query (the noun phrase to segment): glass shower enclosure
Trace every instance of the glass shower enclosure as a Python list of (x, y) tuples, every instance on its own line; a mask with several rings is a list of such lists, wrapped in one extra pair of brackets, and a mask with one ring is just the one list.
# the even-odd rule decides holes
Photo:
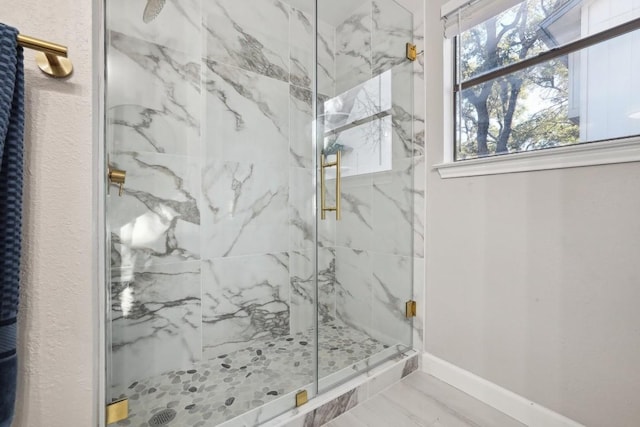
[(256, 415), (254, 424), (272, 418), (412, 347), (412, 323), (405, 315), (405, 303), (412, 298), (413, 205), (412, 66), (405, 56), (405, 44), (412, 41), (412, 14), (392, 0), (207, 0), (106, 0), (105, 5), (105, 145), (107, 177), (106, 211), (107, 271), (107, 406), (118, 407), (113, 425), (140, 426), (232, 426), (240, 416)]

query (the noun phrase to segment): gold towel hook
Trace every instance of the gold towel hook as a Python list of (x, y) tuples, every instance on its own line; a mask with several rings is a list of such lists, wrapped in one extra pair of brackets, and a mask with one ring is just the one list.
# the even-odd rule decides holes
[(40, 69), (46, 74), (53, 77), (60, 78), (68, 77), (73, 71), (73, 63), (67, 58), (69, 49), (65, 46), (32, 37), (19, 34), (17, 37), (18, 44), (25, 48), (39, 51), (36, 55), (36, 61)]

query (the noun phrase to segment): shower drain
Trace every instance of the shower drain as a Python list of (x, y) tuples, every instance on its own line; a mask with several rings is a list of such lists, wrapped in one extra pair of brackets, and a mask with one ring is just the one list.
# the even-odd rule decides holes
[(153, 415), (149, 420), (148, 423), (151, 427), (165, 426), (175, 418), (177, 414), (176, 410), (170, 409), (165, 409)]

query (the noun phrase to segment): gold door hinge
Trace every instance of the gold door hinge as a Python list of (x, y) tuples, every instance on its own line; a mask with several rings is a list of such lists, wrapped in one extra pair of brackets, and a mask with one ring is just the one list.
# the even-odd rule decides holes
[(407, 318), (416, 317), (417, 311), (417, 305), (416, 301), (412, 300), (406, 302), (406, 316)]
[(417, 48), (415, 44), (410, 43), (406, 43), (406, 58), (411, 61), (415, 61), (417, 57)]
[(128, 418), (129, 407), (128, 403), (128, 399), (124, 399), (107, 405), (106, 410), (106, 424), (112, 424)]
[(296, 395), (296, 407), (300, 407), (308, 402), (308, 395), (306, 390), (305, 390), (298, 392)]

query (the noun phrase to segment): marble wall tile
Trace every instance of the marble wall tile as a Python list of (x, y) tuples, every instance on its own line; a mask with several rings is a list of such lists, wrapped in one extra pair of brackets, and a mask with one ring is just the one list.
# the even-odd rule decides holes
[(370, 2), (365, 2), (355, 10), (340, 24), (336, 28), (336, 93), (341, 93), (371, 78), (372, 62), (371, 39), (372, 26), (371, 17), (372, 6)]
[(385, 344), (390, 345), (403, 344), (410, 348), (412, 343), (412, 320), (405, 317), (405, 305), (407, 301), (413, 298), (413, 288), (412, 283), (413, 265), (413, 258), (373, 252), (371, 256), (372, 261), (373, 315), (372, 329), (376, 338)]
[(201, 359), (201, 334), (200, 261), (153, 266), (137, 272), (130, 268), (112, 269), (111, 282), (111, 329), (112, 343), (111, 347), (112, 369), (110, 373), (114, 397), (124, 392), (132, 382), (174, 369), (185, 369)]
[(317, 82), (317, 89), (320, 96), (334, 96), (336, 92), (335, 84), (336, 78), (336, 66), (335, 62), (336, 42), (336, 31), (335, 27), (322, 21), (318, 20), (318, 49)]
[[(315, 35), (313, 26), (314, 22), (314, 16), (292, 7), (290, 18), (290, 83), (303, 88), (312, 89), (312, 81), (315, 65), (313, 55), (313, 48)], [(335, 28), (318, 19), (318, 59), (317, 76), (318, 93), (329, 96), (334, 95), (335, 75)], [(313, 9), (312, 1), (307, 0), (310, 4), (309, 9)]]
[(200, 60), (194, 60), (187, 55), (168, 48), (117, 32), (111, 31), (108, 38), (108, 74), (106, 88), (107, 143), (111, 151), (125, 151), (152, 152), (199, 156), (201, 99), (200, 86)]
[(318, 251), (318, 318), (319, 322), (327, 323), (335, 319), (337, 315), (336, 310), (336, 248), (328, 248), (320, 247)]
[(407, 61), (406, 58), (406, 43), (413, 40), (413, 18), (411, 12), (406, 9), (393, 0), (373, 0), (372, 5), (372, 67), (374, 75), (381, 73)]
[(292, 250), (311, 250), (316, 246), (315, 207), (314, 175), (312, 169), (295, 168), (291, 167), (289, 171), (289, 189), (290, 193), (289, 202), (289, 248)]
[(394, 161), (414, 156), (415, 152), (413, 131), (414, 127), (414, 96), (420, 97), (419, 93), (414, 94), (413, 75), (413, 62), (406, 61), (396, 66), (391, 69), (392, 78), (393, 104), (392, 110), (393, 134), (393, 157)]
[(203, 262), (202, 282), (203, 348), (204, 359), (210, 359), (229, 352), (250, 346), (254, 339), (288, 334), (290, 313), (289, 254), (284, 252), (240, 257), (217, 258)]
[(265, 162), (250, 163), (246, 162), (230, 162), (210, 160), (206, 165), (203, 171), (202, 232), (203, 256), (209, 258), (283, 252), (287, 251), (289, 243), (288, 199), (289, 195), (289, 171), (285, 168), (275, 167)]
[(289, 88), (290, 101), (289, 108), (289, 124), (290, 128), (289, 137), (289, 148), (290, 166), (297, 167), (312, 168), (315, 154), (315, 144), (313, 140), (313, 130), (314, 122), (312, 100), (313, 102), (313, 95), (312, 91), (292, 85)]
[(413, 252), (414, 215), (413, 206), (414, 197), (413, 158), (397, 162), (393, 171), (376, 175), (373, 180), (373, 191), (372, 202), (373, 206), (372, 223), (373, 238), (371, 246), (373, 250), (385, 253), (407, 256), (412, 256)]
[[(374, 227), (373, 218), (374, 201), (373, 200), (372, 179), (371, 175), (365, 175), (361, 176), (355, 176), (343, 179), (342, 184), (342, 196), (341, 201), (342, 215), (342, 219), (336, 222), (336, 245), (354, 249), (367, 250), (371, 248), (373, 241), (377, 239), (373, 234)], [(334, 181), (329, 181), (328, 185), (332, 185)]]
[(336, 247), (336, 313), (339, 320), (356, 329), (370, 334), (372, 330), (372, 292), (371, 257), (368, 251), (364, 251), (341, 247)]
[(290, 100), (289, 85), (272, 78), (265, 77), (255, 73), (205, 59), (205, 86), (206, 90), (205, 111), (206, 124), (203, 128), (204, 133), (203, 144), (205, 157), (220, 160), (243, 162), (258, 162), (283, 168), (286, 166), (289, 147), (289, 104)]
[(145, 15), (146, 1), (114, 0), (109, 0), (106, 4), (107, 29), (120, 32), (127, 35), (186, 53), (195, 59), (201, 58), (201, 0), (167, 0), (161, 10), (153, 20), (145, 22)]
[(425, 232), (426, 210), (426, 166), (424, 156), (418, 156), (413, 158), (413, 165), (414, 183), (413, 190), (414, 194), (413, 205), (414, 214), (413, 225), (413, 230), (414, 256), (424, 259), (425, 251)]
[[(296, 251), (290, 253), (291, 308), (291, 333), (308, 332), (314, 326), (316, 297), (315, 288), (316, 284), (315, 261), (316, 252), (312, 250)], [(318, 296), (318, 320), (322, 323), (330, 322), (335, 319), (336, 294), (335, 289), (335, 248), (319, 248), (317, 252), (318, 272), (317, 276)]]
[(200, 259), (200, 208), (199, 204), (200, 192), (199, 164), (197, 159), (190, 157), (151, 153), (121, 152), (110, 155), (110, 163), (114, 168), (127, 170), (127, 178), (122, 198), (118, 196), (118, 187), (112, 186), (107, 202), (108, 212), (108, 225), (111, 235), (111, 267), (121, 267), (132, 268), (135, 272), (142, 271), (152, 265), (195, 259)]
[(290, 260), (289, 269), (291, 290), (290, 319), (290, 330), (292, 334), (307, 332), (313, 328), (315, 321), (315, 312), (316, 296), (315, 287), (316, 283), (315, 278), (315, 251), (313, 249), (302, 251), (294, 251), (290, 252)]
[(290, 6), (278, 0), (254, 0), (249, 4), (243, 1), (229, 0), (214, 0), (203, 3), (204, 18), (205, 46), (206, 57), (210, 60), (234, 66), (285, 82), (289, 82), (289, 26)]

